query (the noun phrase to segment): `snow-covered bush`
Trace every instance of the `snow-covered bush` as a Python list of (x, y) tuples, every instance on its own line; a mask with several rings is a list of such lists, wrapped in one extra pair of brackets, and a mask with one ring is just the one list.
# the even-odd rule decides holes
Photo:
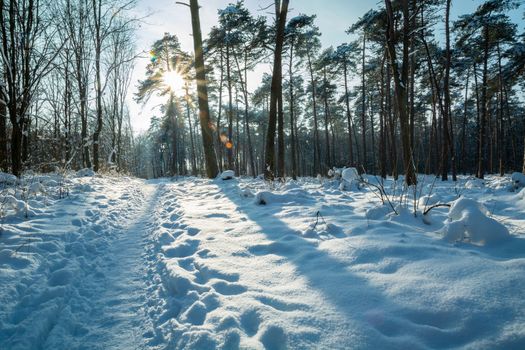
[(469, 179), (465, 184), (465, 188), (470, 189), (480, 189), (485, 187), (485, 181), (484, 181), (480, 179)]
[(271, 193), (273, 192), (267, 191), (261, 191), (256, 194), (255, 199), (255, 204), (260, 205), (267, 205), (273, 203), (280, 203), (284, 202), (286, 198), (281, 194)]
[(233, 170), (225, 170), (220, 174), (220, 178), (223, 180), (229, 180), (234, 178), (235, 174)]
[(360, 177), (359, 176), (357, 169), (353, 167), (349, 168), (346, 168), (342, 170), (341, 175), (343, 179), (344, 180), (348, 182), (359, 180)]
[(508, 229), (502, 224), (492, 218), (488, 217), (486, 208), (480, 203), (472, 199), (460, 198), (453, 203), (448, 214), (448, 219), (444, 228), (444, 239), (451, 242), (467, 240), (472, 243), (480, 245), (495, 244), (507, 240), (510, 236)]
[(356, 168), (352, 167), (350, 168), (344, 168), (341, 172), (341, 179), (340, 187), (339, 185), (340, 190), (352, 190), (358, 187), (357, 185), (360, 180), (360, 177)]
[(96, 173), (91, 169), (89, 168), (85, 168), (77, 171), (76, 176), (79, 177), (90, 177), (95, 176)]
[(329, 169), (328, 174), (328, 176), (335, 179), (336, 180), (341, 179), (344, 168), (341, 168), (333, 167), (333, 169)]
[(30, 184), (28, 188), (28, 194), (31, 195), (46, 194), (46, 190), (44, 186), (39, 182), (35, 182), (31, 184)]
[(525, 187), (525, 174), (517, 172), (515, 172), (511, 175), (511, 179), (513, 184), (514, 189), (522, 188)]
[(12, 185), (16, 184), (17, 180), (17, 177), (14, 175), (2, 172), (0, 172), (0, 184), (11, 185)]
[(18, 213), (23, 213), (26, 208), (26, 204), (24, 201), (20, 200), (15, 197), (11, 195), (8, 195), (0, 197), (0, 202), (4, 207), (4, 208), (9, 210), (9, 209), (13, 210)]

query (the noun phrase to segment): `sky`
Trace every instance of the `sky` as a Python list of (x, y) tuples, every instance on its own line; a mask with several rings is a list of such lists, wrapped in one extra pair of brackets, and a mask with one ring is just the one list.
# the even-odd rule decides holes
[[(138, 133), (147, 130), (151, 116), (160, 114), (158, 107), (164, 100), (155, 97), (147, 104), (143, 106), (136, 104), (132, 98), (136, 90), (137, 82), (145, 77), (145, 68), (149, 61), (147, 53), (154, 41), (162, 38), (165, 32), (176, 34), (180, 41), (182, 50), (193, 53), (193, 43), (191, 35), (191, 21), (189, 7), (176, 4), (176, 0), (139, 0), (135, 13), (139, 17), (146, 17), (137, 32), (137, 50), (145, 53), (143, 58), (139, 58), (136, 65), (130, 91), (128, 95), (128, 104), (130, 111), (132, 128)], [(344, 31), (370, 9), (379, 7), (383, 0), (291, 0), (288, 19), (301, 13), (317, 15), (316, 22), (322, 33), (321, 40), (323, 47), (336, 46), (351, 39)], [(218, 19), (217, 10), (224, 8), (233, 0), (200, 0), (200, 18), (203, 36), (204, 40), (212, 27)], [(452, 20), (461, 14), (473, 12), (483, 0), (452, 0)], [(245, 0), (245, 5), (254, 16), (263, 15), (272, 11), (273, 7), (268, 10), (262, 10), (274, 2), (270, 0)], [(248, 79), (249, 88), (252, 92), (257, 86), (263, 71), (271, 72), (271, 67), (267, 65), (261, 67)], [(516, 21), (521, 20), (522, 9), (512, 17)]]

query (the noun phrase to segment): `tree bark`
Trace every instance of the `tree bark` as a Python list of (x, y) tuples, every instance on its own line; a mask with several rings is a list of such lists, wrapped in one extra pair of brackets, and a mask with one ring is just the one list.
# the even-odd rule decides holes
[[(274, 59), (271, 89), (269, 119), (265, 150), (265, 179), (272, 181), (275, 177), (275, 132), (276, 134), (279, 94), (282, 94), (282, 51), (284, 39), (284, 32), (288, 8), (289, 0), (283, 0), (278, 11), (277, 29), (275, 43)], [(276, 0), (276, 8), (278, 8), (278, 1)]]
[(488, 80), (488, 67), (489, 45), (489, 29), (487, 24), (485, 24), (483, 30), (483, 39), (484, 43), (483, 54), (483, 70), (482, 81), (481, 106), (481, 110), (479, 130), (479, 137), (478, 160), (477, 177), (483, 180), (485, 169), (484, 164), (486, 148), (485, 136), (486, 132), (486, 126), (488, 110), (487, 92), (488, 88), (487, 86)]
[(366, 138), (366, 92), (365, 69), (366, 47), (366, 36), (363, 32), (363, 37), (362, 60), (362, 75), (361, 96), (362, 102), (361, 100), (362, 105), (361, 114), (361, 134), (363, 155), (362, 158), (362, 164), (359, 164), (366, 170), (368, 166)]
[(387, 46), (391, 63), (395, 89), (396, 100), (401, 129), (401, 136), (404, 166), (405, 176), (405, 182), (408, 186), (415, 185), (417, 182), (413, 165), (413, 152), (410, 146), (410, 138), (409, 117), (407, 108), (408, 104), (407, 84), (408, 80), (409, 50), (409, 38), (411, 33), (410, 26), (410, 18), (408, 6), (408, 0), (402, 0), (403, 18), (403, 52), (401, 69), (399, 68), (396, 54), (395, 41), (394, 16), (390, 0), (385, 0), (388, 20), (387, 23)]
[(347, 63), (346, 58), (343, 64), (344, 83), (346, 112), (347, 120), (348, 134), (348, 138), (349, 166), (355, 166), (354, 161), (353, 153), (352, 136), (352, 126), (350, 106), (349, 102), (348, 81), (348, 70)]
[(213, 145), (213, 135), (210, 122), (208, 99), (207, 83), (205, 75), (205, 71), (202, 44), (202, 37), (200, 25), (199, 10), (198, 0), (190, 0), (190, 8), (191, 12), (193, 36), (195, 56), (195, 65), (197, 82), (197, 86), (199, 109), (199, 116), (203, 141), (207, 177), (212, 178), (217, 177), (218, 171), (217, 162), (215, 152)]

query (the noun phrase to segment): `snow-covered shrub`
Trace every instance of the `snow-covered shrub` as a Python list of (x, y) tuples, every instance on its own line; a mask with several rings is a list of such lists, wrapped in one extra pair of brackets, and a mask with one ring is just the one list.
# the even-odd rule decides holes
[(359, 176), (357, 169), (353, 167), (349, 168), (346, 168), (342, 170), (341, 175), (342, 179), (348, 182), (359, 180), (360, 177)]
[(420, 207), (432, 206), (442, 201), (441, 196), (435, 193), (431, 193), (433, 194), (425, 195), (420, 197), (418, 203)]
[(328, 176), (335, 179), (336, 180), (341, 179), (344, 168), (338, 168), (334, 166), (332, 169), (329, 169), (328, 174)]
[(12, 185), (16, 184), (17, 180), (17, 177), (14, 175), (2, 172), (0, 172), (0, 184)]
[(0, 203), (2, 203), (6, 208), (7, 209), (11, 209), (19, 213), (24, 211), (26, 207), (26, 203), (24, 201), (20, 200), (19, 200), (15, 197), (11, 195), (5, 195), (7, 196), (0, 197)]
[(460, 198), (453, 203), (448, 214), (448, 219), (444, 228), (444, 239), (452, 242), (466, 240), (477, 245), (495, 244), (507, 240), (510, 236), (508, 229), (502, 224), (492, 218), (488, 217), (486, 208), (480, 203), (472, 199)]
[(484, 181), (480, 179), (469, 179), (465, 184), (465, 188), (470, 189), (477, 189), (484, 188), (485, 186), (485, 181)]
[(89, 168), (85, 168), (77, 171), (76, 176), (79, 177), (90, 177), (95, 176), (96, 173), (91, 169)]
[(31, 195), (46, 194), (46, 190), (44, 186), (39, 182), (35, 182), (31, 184), (30, 184), (28, 188), (28, 194)]
[(244, 189), (240, 189), (239, 194), (242, 197), (247, 198), (251, 198), (255, 196), (250, 189), (246, 188)]
[(284, 191), (282, 193), (278, 193), (267, 191), (261, 191), (256, 194), (254, 202), (258, 205), (281, 204), (303, 204), (311, 202), (312, 198), (308, 192), (301, 188), (297, 188)]
[(525, 187), (525, 174), (517, 172), (515, 172), (511, 175), (511, 179), (513, 184), (514, 189), (522, 188)]
[(360, 177), (356, 168), (352, 167), (350, 168), (344, 168), (341, 172), (341, 182), (339, 188), (341, 191), (346, 190), (351, 190), (358, 189), (358, 184), (360, 180)]
[(220, 174), (220, 178), (223, 180), (229, 180), (234, 178), (235, 174), (233, 170), (225, 170)]

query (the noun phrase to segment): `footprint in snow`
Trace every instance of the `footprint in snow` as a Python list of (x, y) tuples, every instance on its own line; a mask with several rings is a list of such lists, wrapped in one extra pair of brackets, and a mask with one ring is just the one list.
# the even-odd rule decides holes
[(188, 240), (176, 246), (171, 246), (163, 249), (165, 256), (169, 258), (184, 258), (192, 255), (195, 253), (200, 242), (197, 240)]
[(188, 235), (193, 236), (197, 235), (201, 230), (197, 228), (193, 227), (189, 227), (188, 229), (187, 227), (187, 231)]
[(212, 285), (216, 292), (223, 295), (237, 295), (243, 293), (247, 291), (247, 288), (239, 284), (233, 283), (228, 283), (224, 281), (220, 281), (213, 284)]
[(293, 252), (294, 248), (289, 244), (278, 242), (272, 242), (274, 243), (264, 244), (255, 245), (248, 248), (249, 252), (255, 255), (265, 255), (269, 254), (282, 255), (288, 254)]
[(210, 213), (212, 214), (208, 214), (203, 217), (207, 218), (230, 218), (230, 216), (226, 214), (220, 213)]
[(207, 309), (204, 303), (200, 301), (196, 301), (196, 302), (192, 304), (185, 313), (181, 315), (181, 321), (187, 323), (194, 325), (203, 325), (205, 321), (207, 314)]
[(260, 340), (263, 344), (266, 350), (282, 350), (286, 349), (286, 335), (283, 329), (278, 326), (273, 325), (266, 328), (260, 338)]
[(264, 295), (256, 298), (257, 299), (263, 304), (271, 307), (279, 311), (293, 311), (303, 309), (307, 308), (305, 304), (290, 302), (289, 302), (277, 299), (273, 297), (265, 296)]
[(248, 310), (243, 313), (240, 317), (241, 325), (248, 336), (252, 336), (256, 334), (259, 328), (261, 322), (261, 318), (259, 314), (256, 310)]

